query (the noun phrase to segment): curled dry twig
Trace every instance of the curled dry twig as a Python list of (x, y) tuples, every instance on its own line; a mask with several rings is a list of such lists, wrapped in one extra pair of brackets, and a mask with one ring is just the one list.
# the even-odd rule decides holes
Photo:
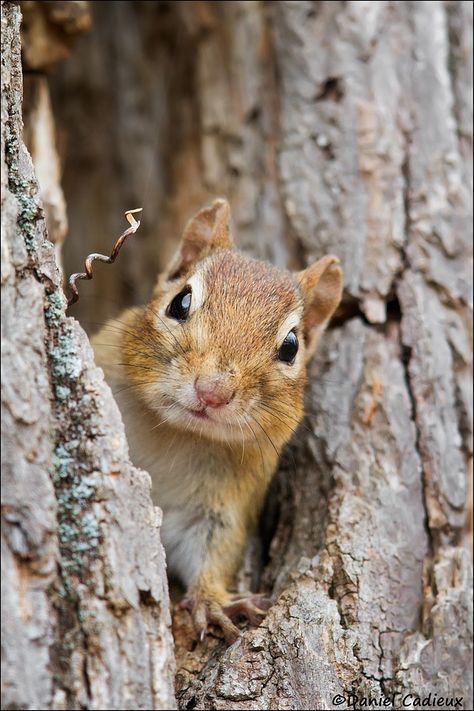
[(140, 220), (135, 219), (134, 214), (142, 211), (142, 208), (125, 211), (125, 217), (131, 225), (119, 237), (116, 241), (111, 252), (110, 256), (97, 253), (93, 253), (88, 256), (85, 261), (85, 272), (72, 274), (69, 278), (68, 283), (71, 291), (71, 295), (68, 300), (68, 307), (77, 302), (79, 298), (79, 294), (76, 282), (79, 279), (87, 279), (89, 280), (93, 278), (92, 263), (97, 260), (110, 264), (114, 262), (123, 244), (128, 237), (136, 232), (140, 225)]

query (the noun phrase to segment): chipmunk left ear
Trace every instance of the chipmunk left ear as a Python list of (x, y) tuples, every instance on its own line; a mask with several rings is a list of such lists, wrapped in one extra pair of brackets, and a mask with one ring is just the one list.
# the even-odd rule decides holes
[(178, 252), (169, 268), (169, 278), (174, 279), (182, 275), (196, 262), (215, 249), (231, 249), (233, 245), (230, 229), (231, 216), (229, 202), (224, 199), (216, 199), (211, 206), (202, 209), (189, 221), (185, 227)]
[(308, 357), (312, 355), (316, 347), (319, 336), (326, 326), (341, 300), (343, 288), (343, 273), (338, 258), (332, 255), (327, 255), (303, 271), (299, 272), (296, 276), (304, 300), (304, 326)]

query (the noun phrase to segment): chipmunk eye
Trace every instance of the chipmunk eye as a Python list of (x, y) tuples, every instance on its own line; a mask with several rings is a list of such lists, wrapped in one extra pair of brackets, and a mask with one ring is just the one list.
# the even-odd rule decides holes
[(278, 359), (289, 364), (293, 363), (297, 353), (299, 345), (298, 340), (296, 333), (292, 329), (285, 338), (278, 352)]
[(192, 292), (191, 288), (188, 284), (184, 289), (175, 296), (167, 308), (166, 313), (167, 316), (183, 323), (188, 317), (191, 304)]

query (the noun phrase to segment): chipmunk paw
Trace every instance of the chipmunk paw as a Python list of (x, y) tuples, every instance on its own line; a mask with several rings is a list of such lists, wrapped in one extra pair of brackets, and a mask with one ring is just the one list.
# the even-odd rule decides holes
[(230, 595), (225, 603), (209, 600), (204, 597), (185, 597), (179, 605), (190, 611), (195, 629), (201, 642), (203, 640), (209, 624), (218, 627), (221, 631), (227, 644), (231, 645), (239, 638), (241, 633), (238, 627), (234, 624), (235, 620), (245, 618), (254, 626), (258, 626), (262, 621), (271, 603), (270, 599), (262, 595), (251, 593), (244, 594), (240, 593)]
[(190, 612), (196, 632), (200, 641), (203, 641), (209, 625), (214, 625), (220, 629), (225, 639), (226, 643), (230, 645), (234, 643), (240, 635), (240, 631), (224, 611), (224, 606), (220, 603), (213, 599), (208, 599), (204, 596), (198, 596), (194, 595), (185, 597), (179, 605)]

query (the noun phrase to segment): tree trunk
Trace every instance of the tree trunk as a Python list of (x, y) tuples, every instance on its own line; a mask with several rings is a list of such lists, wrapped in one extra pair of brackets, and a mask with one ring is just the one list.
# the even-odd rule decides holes
[(65, 303), (52, 243), (48, 241), (33, 166), (22, 141), (22, 80), (19, 34), (20, 13), (16, 3), (2, 3), (2, 485), (2, 707), (6, 709), (123, 708), (174, 708), (173, 673), (174, 667), (164, 555), (159, 538), (161, 512), (151, 503), (149, 476), (131, 465), (119, 413), (100, 371), (94, 365), (88, 340), (78, 323), (64, 315)]
[[(231, 199), (238, 244), (244, 251), (296, 269), (331, 251), (342, 259), (346, 278), (344, 300), (311, 368), (306, 420), (285, 453), (262, 520), (263, 560), (250, 554), (243, 572), (276, 600), (264, 623), (228, 649), (214, 636), (196, 646), (186, 611), (173, 610), (179, 708), (256, 709), (337, 708), (336, 694), (395, 698), (395, 708), (406, 693), (426, 696), (463, 697), (462, 708), (472, 707), (471, 644), (471, 560), (468, 548), (472, 438), (471, 364), (472, 4), (465, 2), (93, 2), (91, 29), (50, 82), (64, 164), (64, 186), (70, 227), (64, 253), (66, 272), (78, 271), (89, 251), (109, 251), (125, 209), (144, 206), (143, 226), (112, 267), (99, 268), (93, 282), (80, 284), (81, 298), (74, 312), (88, 330), (128, 304), (147, 299), (160, 265), (167, 260), (189, 215), (219, 193)], [(16, 228), (15, 204), (25, 211), (25, 188), (11, 188), (5, 199), (10, 254), (4, 307), (13, 326), (7, 332), (6, 421), (10, 459), (19, 457), (6, 514), (9, 582), (9, 703), (116, 708), (148, 708), (173, 703), (169, 683), (173, 660), (167, 629), (166, 582), (146, 476), (129, 465), (116, 407), (93, 365), (79, 325), (50, 304), (43, 320), (43, 294), (59, 294), (50, 248), (41, 245), (42, 222), (21, 214)], [(72, 541), (91, 542), (63, 504), (73, 494), (82, 471), (94, 480), (85, 513), (93, 512), (101, 532), (76, 564)], [(18, 658), (31, 648), (41, 682), (20, 677)], [(8, 126), (18, 134), (18, 90), (9, 81)], [(22, 494), (32, 480), (42, 493), (39, 505), (25, 506)], [(36, 611), (24, 614), (22, 601), (35, 595)], [(16, 10), (7, 4), (6, 18), (13, 33)], [(58, 447), (53, 484), (46, 472)], [(42, 697), (20, 697), (31, 685)], [(31, 463), (30, 441), (41, 443)], [(77, 580), (72, 601), (68, 585), (71, 575)], [(19, 383), (31, 385), (21, 397)], [(114, 436), (122, 445), (110, 451)]]

